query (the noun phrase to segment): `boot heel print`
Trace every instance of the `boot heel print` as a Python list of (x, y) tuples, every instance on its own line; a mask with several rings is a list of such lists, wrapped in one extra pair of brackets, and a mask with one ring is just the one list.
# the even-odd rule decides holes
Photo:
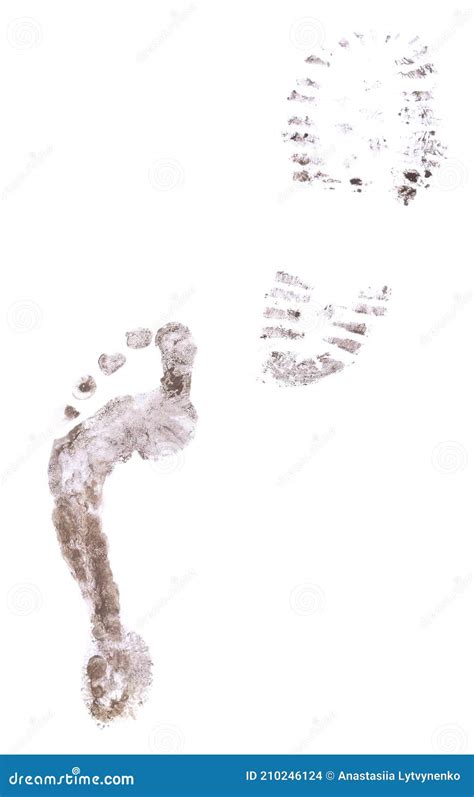
[[(354, 361), (376, 319), (385, 315), (391, 292), (387, 286), (377, 289), (368, 288), (356, 297), (350, 307), (336, 304), (319, 305), (313, 297), (314, 290), (298, 277), (279, 270), (275, 276), (274, 286), (265, 295), (264, 319), (276, 320), (274, 325), (264, 326), (260, 337), (266, 344), (268, 351), (262, 366), (261, 381), (267, 381), (269, 376), (281, 386), (301, 386), (313, 384), (323, 378), (340, 371)], [(305, 351), (312, 350), (310, 355), (302, 353), (303, 343)]]

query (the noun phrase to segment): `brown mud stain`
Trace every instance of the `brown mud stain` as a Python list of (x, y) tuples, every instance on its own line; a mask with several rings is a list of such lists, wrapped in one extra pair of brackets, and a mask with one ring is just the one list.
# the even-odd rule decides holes
[(49, 482), (54, 501), (53, 520), (61, 550), (89, 608), (91, 619), (92, 650), (86, 666), (84, 692), (91, 715), (104, 724), (120, 716), (134, 716), (136, 708), (144, 701), (151, 679), (151, 660), (145, 643), (139, 636), (123, 627), (120, 614), (119, 590), (114, 580), (108, 557), (108, 541), (102, 529), (101, 512), (104, 483), (117, 464), (127, 462), (136, 451), (142, 459), (157, 460), (169, 454), (170, 448), (182, 449), (193, 438), (197, 416), (190, 399), (191, 375), (196, 349), (188, 329), (180, 324), (168, 324), (157, 332), (156, 343), (161, 352), (163, 371), (161, 386), (145, 394), (115, 398), (92, 416), (76, 426), (64, 437), (54, 441), (49, 464)]

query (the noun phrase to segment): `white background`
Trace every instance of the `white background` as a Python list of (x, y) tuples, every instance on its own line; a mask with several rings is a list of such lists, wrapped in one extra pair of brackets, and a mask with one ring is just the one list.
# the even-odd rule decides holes
[[(224, 3), (217, 0), (65, 3), (58, 0), (5, 0), (0, 11), (2, 140), (0, 155), (3, 381), (2, 396), (3, 672), (3, 751), (28, 753), (471, 752), (472, 502), (472, 120), (470, 81), (472, 23), (457, 24), (455, 3), (318, 3), (300, 0)], [(116, 468), (105, 488), (104, 524), (126, 624), (143, 635), (155, 660), (153, 691), (137, 717), (100, 730), (88, 716), (81, 697), (82, 664), (88, 648), (89, 620), (78, 589), (60, 555), (52, 522), (46, 469), (52, 438), (64, 433), (58, 420), (74, 380), (96, 368), (98, 354), (123, 348), (124, 330), (168, 320), (189, 323), (198, 346), (192, 397), (199, 415), (196, 438), (170, 473), (138, 460)], [(308, 51), (301, 47), (298, 24), (308, 16), (330, 41), (355, 29), (414, 32), (435, 43), (440, 82), (438, 98), (450, 160), (442, 182), (405, 209), (386, 194), (345, 195), (291, 188), (281, 136), (282, 104)], [(316, 286), (389, 283), (394, 291), (391, 310), (352, 368), (313, 387), (290, 391), (256, 383), (256, 357), (263, 296), (277, 267), (307, 276)], [(115, 393), (150, 389), (160, 378), (157, 350), (130, 353), (129, 369), (99, 380), (99, 405)], [(162, 161), (171, 161), (170, 190), (157, 190)]]

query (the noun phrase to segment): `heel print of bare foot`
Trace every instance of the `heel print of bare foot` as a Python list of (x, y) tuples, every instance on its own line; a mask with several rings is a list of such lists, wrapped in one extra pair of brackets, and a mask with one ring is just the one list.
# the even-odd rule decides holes
[[(174, 450), (184, 448), (193, 436), (198, 416), (190, 400), (192, 367), (196, 350), (188, 328), (178, 323), (169, 323), (157, 331), (155, 342), (161, 353), (163, 372), (160, 386), (148, 393), (121, 396), (108, 402), (97, 412), (74, 427), (63, 437), (54, 441), (49, 464), (49, 482), (55, 505), (53, 519), (62, 553), (90, 609), (92, 629), (92, 647), (85, 669), (85, 698), (92, 716), (100, 722), (108, 722), (120, 716), (134, 716), (134, 711), (144, 700), (151, 681), (151, 660), (145, 643), (135, 632), (124, 629), (120, 616), (119, 592), (109, 564), (107, 539), (102, 529), (100, 512), (104, 482), (117, 463), (127, 462), (135, 451), (144, 459), (157, 460)], [(111, 375), (125, 363), (125, 355), (118, 354), (101, 354), (99, 366), (103, 374)], [(137, 349), (148, 346), (152, 339), (152, 331), (141, 329), (127, 334), (127, 346)], [(95, 393), (95, 380), (90, 374), (79, 380), (73, 392), (80, 401)], [(72, 405), (65, 409), (66, 417), (75, 418), (79, 412)]]
[(281, 386), (309, 385), (340, 371), (346, 366), (353, 363), (370, 329), (371, 324), (386, 313), (386, 304), (390, 297), (390, 289), (386, 286), (376, 289), (369, 288), (361, 292), (350, 307), (336, 304), (321, 304), (315, 299), (312, 287), (297, 276), (278, 270), (273, 287), (265, 295), (265, 307), (263, 312), (265, 323), (260, 336), (266, 349), (262, 370), (261, 381), (267, 381), (268, 375)]

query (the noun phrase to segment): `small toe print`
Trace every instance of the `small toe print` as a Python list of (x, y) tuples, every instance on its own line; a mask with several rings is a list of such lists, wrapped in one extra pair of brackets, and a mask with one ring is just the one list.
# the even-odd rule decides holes
[(130, 331), (126, 333), (126, 343), (129, 348), (138, 349), (144, 348), (150, 345), (152, 338), (152, 334), (151, 330), (144, 328), (137, 328), (137, 329)]
[(87, 667), (87, 672), (91, 680), (98, 680), (104, 676), (106, 672), (107, 668), (107, 664), (104, 658), (100, 656), (96, 655), (90, 658)]
[(70, 405), (67, 405), (64, 410), (64, 416), (68, 419), (73, 419), (77, 418), (80, 414), (80, 412)]
[(124, 365), (126, 361), (126, 357), (122, 353), (117, 353), (110, 355), (103, 353), (99, 358), (98, 363), (101, 370), (105, 375), (110, 375), (114, 373)]
[(81, 400), (88, 399), (95, 393), (97, 385), (93, 377), (89, 375), (87, 375), (80, 378), (75, 385), (72, 391), (74, 398)]

